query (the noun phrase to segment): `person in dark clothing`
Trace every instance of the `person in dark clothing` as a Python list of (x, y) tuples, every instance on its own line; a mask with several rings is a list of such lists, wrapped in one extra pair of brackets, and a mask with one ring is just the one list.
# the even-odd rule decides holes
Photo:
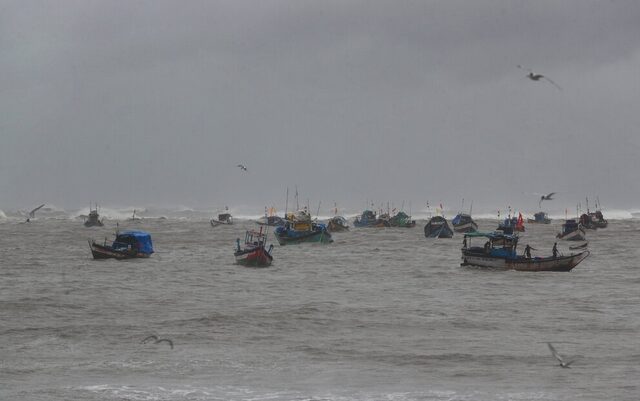
[(555, 242), (552, 250), (553, 256), (553, 258), (557, 258), (558, 256), (557, 242)]
[(525, 256), (527, 259), (531, 259), (531, 250), (532, 248), (527, 244), (524, 251)]

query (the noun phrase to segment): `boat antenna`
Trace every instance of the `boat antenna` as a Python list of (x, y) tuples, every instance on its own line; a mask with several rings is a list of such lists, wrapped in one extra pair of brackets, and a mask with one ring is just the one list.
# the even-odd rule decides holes
[(601, 205), (599, 199), (599, 197), (596, 197), (596, 210), (597, 210), (601, 209)]
[(473, 201), (472, 199), (470, 206), (470, 210), (469, 214), (470, 216), (472, 215)]
[(318, 218), (320, 209), (321, 201), (320, 199), (317, 210), (316, 218)]
[(286, 195), (285, 212), (285, 217), (286, 217), (288, 209), (288, 201), (289, 189), (287, 186), (286, 191)]
[(411, 211), (412, 207), (411, 205), (411, 201), (409, 201), (409, 212), (410, 212), (409, 214), (410, 218), (412, 214)]
[(586, 202), (587, 214), (589, 214), (589, 210), (588, 197), (586, 197)]
[(460, 212), (458, 213), (462, 213), (462, 212), (464, 209), (464, 199), (465, 201), (464, 196), (462, 199)]
[(405, 202), (403, 199), (401, 207), (401, 211), (404, 211), (404, 206)]
[(296, 183), (295, 188), (295, 192), (296, 206), (296, 210), (299, 210), (299, 199), (297, 185)]

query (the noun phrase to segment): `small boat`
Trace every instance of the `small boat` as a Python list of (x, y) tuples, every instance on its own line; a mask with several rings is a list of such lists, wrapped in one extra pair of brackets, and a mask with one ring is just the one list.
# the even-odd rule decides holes
[(417, 221), (410, 219), (412, 217), (401, 211), (388, 219), (390, 227), (397, 227), (410, 228), (415, 227)]
[(527, 219), (528, 224), (529, 223), (540, 224), (549, 224), (551, 223), (551, 219), (549, 219), (547, 213), (541, 211), (534, 214), (534, 219)]
[(245, 244), (244, 248), (241, 247), (239, 237), (236, 241), (236, 251), (233, 253), (237, 264), (245, 266), (264, 267), (270, 266), (273, 260), (271, 253), (274, 246), (271, 244), (268, 249), (265, 249), (266, 241), (266, 231), (264, 234), (261, 227), (259, 232), (251, 230), (246, 231), (245, 236)]
[(580, 216), (579, 221), (580, 225), (585, 229), (592, 230), (596, 230), (598, 227), (594, 222), (589, 214), (585, 213)]
[(524, 232), (525, 230), (523, 219), (520, 213), (518, 218), (514, 217), (510, 217), (506, 218), (503, 222), (499, 223), (497, 230), (501, 231), (505, 234), (513, 234), (513, 232)]
[(111, 258), (120, 259), (143, 258), (148, 258), (154, 252), (151, 237), (149, 233), (142, 231), (132, 230), (128, 231), (117, 232), (116, 237), (111, 245), (107, 245), (106, 238), (104, 244), (99, 244), (94, 241), (89, 241), (90, 248), (94, 259), (106, 259)]
[(132, 217), (127, 220), (132, 221), (139, 221), (142, 219), (136, 216), (136, 211), (134, 208), (132, 215)]
[(562, 226), (562, 232), (558, 233), (556, 237), (559, 239), (573, 241), (584, 241), (586, 238), (586, 232), (584, 228), (577, 222), (573, 219), (567, 219)]
[(369, 210), (365, 210), (361, 215), (356, 217), (354, 221), (354, 227), (389, 227), (389, 221), (384, 219), (378, 218), (375, 212)]
[(608, 221), (604, 219), (602, 212), (599, 210), (596, 211), (591, 213), (589, 213), (589, 216), (593, 225), (597, 228), (606, 228), (608, 225)]
[(282, 218), (278, 216), (274, 215), (270, 216), (264, 216), (257, 220), (256, 219), (256, 224), (261, 225), (268, 226), (272, 226), (276, 227), (285, 225), (285, 220)]
[[(515, 253), (519, 237), (498, 232), (488, 233), (476, 232), (466, 234), (463, 241), (461, 266), (472, 266), (533, 272), (544, 271), (558, 271), (569, 272), (590, 254), (589, 250), (584, 250), (576, 254), (571, 254), (567, 256), (559, 255), (547, 257), (528, 257)], [(483, 246), (471, 246), (472, 238), (482, 238), (487, 240)]]
[(478, 226), (469, 214), (460, 213), (452, 219), (452, 223), (454, 231), (457, 232), (464, 233), (477, 231)]
[(424, 231), (425, 237), (430, 238), (453, 238), (453, 230), (449, 226), (447, 221), (444, 217), (440, 216), (433, 216), (425, 226)]
[(328, 231), (333, 232), (340, 232), (349, 230), (348, 222), (347, 221), (344, 217), (340, 216), (335, 216), (329, 220), (327, 224), (327, 227)]
[(86, 227), (90, 227), (97, 226), (101, 227), (105, 224), (99, 219), (99, 216), (98, 211), (97, 204), (95, 209), (91, 209), (91, 206), (89, 214), (84, 222), (84, 226)]
[(233, 224), (233, 220), (231, 214), (227, 213), (223, 213), (218, 215), (218, 219), (212, 219), (210, 220), (210, 224), (214, 227), (221, 225), (231, 225)]
[(333, 240), (325, 224), (312, 222), (310, 214), (306, 211), (297, 211), (299, 212), (287, 214), (285, 225), (276, 227), (274, 232), (280, 245), (295, 244), (306, 242), (331, 243)]

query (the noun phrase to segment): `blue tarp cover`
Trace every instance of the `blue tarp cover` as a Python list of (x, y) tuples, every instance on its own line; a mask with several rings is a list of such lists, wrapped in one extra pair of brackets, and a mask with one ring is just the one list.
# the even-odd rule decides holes
[(114, 243), (114, 248), (116, 247), (116, 243), (123, 244), (129, 243), (133, 239), (136, 244), (137, 242), (139, 252), (143, 253), (150, 254), (154, 252), (151, 237), (149, 233), (142, 231), (132, 230), (130, 231), (125, 231), (119, 232)]

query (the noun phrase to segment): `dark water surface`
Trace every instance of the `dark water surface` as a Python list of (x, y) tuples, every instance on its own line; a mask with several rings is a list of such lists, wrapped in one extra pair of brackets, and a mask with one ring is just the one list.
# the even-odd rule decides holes
[[(114, 223), (102, 228), (84, 228), (80, 221), (50, 219), (24, 224), (0, 223), (0, 400), (521, 400), (637, 400), (640, 393), (640, 251), (640, 223), (631, 220), (612, 222), (607, 229), (589, 233), (592, 255), (570, 273), (534, 273), (494, 271), (460, 267), (460, 235), (451, 240), (426, 240), (422, 233), (423, 222), (413, 229), (358, 229), (334, 235), (334, 245), (305, 244), (274, 247), (274, 265), (266, 270), (234, 266), (233, 244), (252, 222), (212, 228), (207, 221), (149, 220), (128, 224), (152, 233), (156, 252), (151, 258), (128, 261), (92, 261), (86, 239), (112, 237)], [(520, 244), (530, 243), (541, 254), (549, 254), (559, 224), (529, 227)], [(557, 367), (545, 342), (553, 342), (561, 354), (580, 357), (570, 370)], [(139, 341), (151, 334), (172, 339), (176, 347)], [(481, 229), (495, 228), (495, 222), (482, 221)]]

